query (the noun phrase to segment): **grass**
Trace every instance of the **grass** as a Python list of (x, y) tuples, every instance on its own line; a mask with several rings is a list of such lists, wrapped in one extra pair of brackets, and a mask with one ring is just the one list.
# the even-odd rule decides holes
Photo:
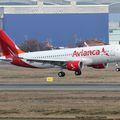
[(100, 92), (90, 91), (92, 92), (86, 91), (28, 91), (19, 91), (9, 92), (2, 91), (4, 92), (0, 92), (0, 118), (17, 118), (22, 118), (20, 117), (27, 118), (76, 118), (83, 118), (83, 116), (86, 120), (88, 118), (101, 119), (115, 119), (113, 120), (120, 118), (120, 92)]

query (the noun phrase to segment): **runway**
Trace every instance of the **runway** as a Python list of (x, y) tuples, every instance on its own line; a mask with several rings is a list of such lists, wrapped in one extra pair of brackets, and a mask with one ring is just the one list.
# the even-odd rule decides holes
[(49, 90), (47, 91), (56, 90), (54, 91), (61, 90), (65, 90), (63, 91), (72, 90), (70, 91), (74, 90), (78, 90), (89, 91), (120, 91), (120, 84), (108, 83), (96, 83), (92, 84), (94, 83), (80, 84), (51, 84), (47, 83), (49, 84), (0, 84), (0, 91), (18, 91), (16, 90), (21, 91), (28, 90), (26, 91), (39, 90)]

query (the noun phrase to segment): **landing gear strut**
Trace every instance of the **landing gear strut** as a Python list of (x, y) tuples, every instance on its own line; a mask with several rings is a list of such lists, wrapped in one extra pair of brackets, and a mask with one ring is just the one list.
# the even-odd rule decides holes
[(77, 76), (82, 74), (81, 70), (77, 70), (79, 71), (75, 71), (75, 75)]
[(59, 78), (60, 77), (64, 77), (65, 76), (65, 72), (62, 72), (62, 71), (58, 73)]

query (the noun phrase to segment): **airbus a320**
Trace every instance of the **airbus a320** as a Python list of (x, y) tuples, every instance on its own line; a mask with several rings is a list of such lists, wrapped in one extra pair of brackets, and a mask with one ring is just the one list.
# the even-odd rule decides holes
[[(63, 77), (65, 76), (65, 72), (62, 70), (66, 69), (72, 71), (74, 71), (76, 76), (81, 75), (82, 73), (82, 68), (85, 66), (92, 67), (96, 69), (105, 69), (108, 64), (109, 63), (113, 63), (113, 62), (117, 63), (120, 62), (120, 45), (110, 45), (96, 46), (76, 48), (59, 49), (55, 50), (43, 51), (31, 52), (27, 52), (27, 53), (19, 49), (17, 46), (9, 37), (3, 30), (0, 30), (0, 45), (2, 53), (2, 55), (0, 58), (1, 61), (9, 62), (10, 63), (17, 66), (33, 68), (52, 68), (56, 67), (60, 68), (60, 72), (59, 70), (58, 75), (59, 77)], [(120, 68), (116, 68), (116, 71), (120, 71)]]

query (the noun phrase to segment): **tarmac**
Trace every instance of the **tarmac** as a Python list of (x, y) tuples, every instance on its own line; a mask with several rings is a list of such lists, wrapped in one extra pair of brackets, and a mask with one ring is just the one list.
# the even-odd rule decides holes
[(92, 83), (76, 84), (48, 84), (50, 83), (46, 84), (32, 84), (26, 83), (28, 84), (0, 84), (0, 91), (21, 91), (25, 90), (30, 91), (39, 90), (44, 91), (42, 90), (49, 91), (55, 91), (59, 90), (57, 91), (61, 90), (68, 91), (68, 90), (72, 91), (77, 90), (92, 91), (120, 91), (120, 84), (110, 83)]

